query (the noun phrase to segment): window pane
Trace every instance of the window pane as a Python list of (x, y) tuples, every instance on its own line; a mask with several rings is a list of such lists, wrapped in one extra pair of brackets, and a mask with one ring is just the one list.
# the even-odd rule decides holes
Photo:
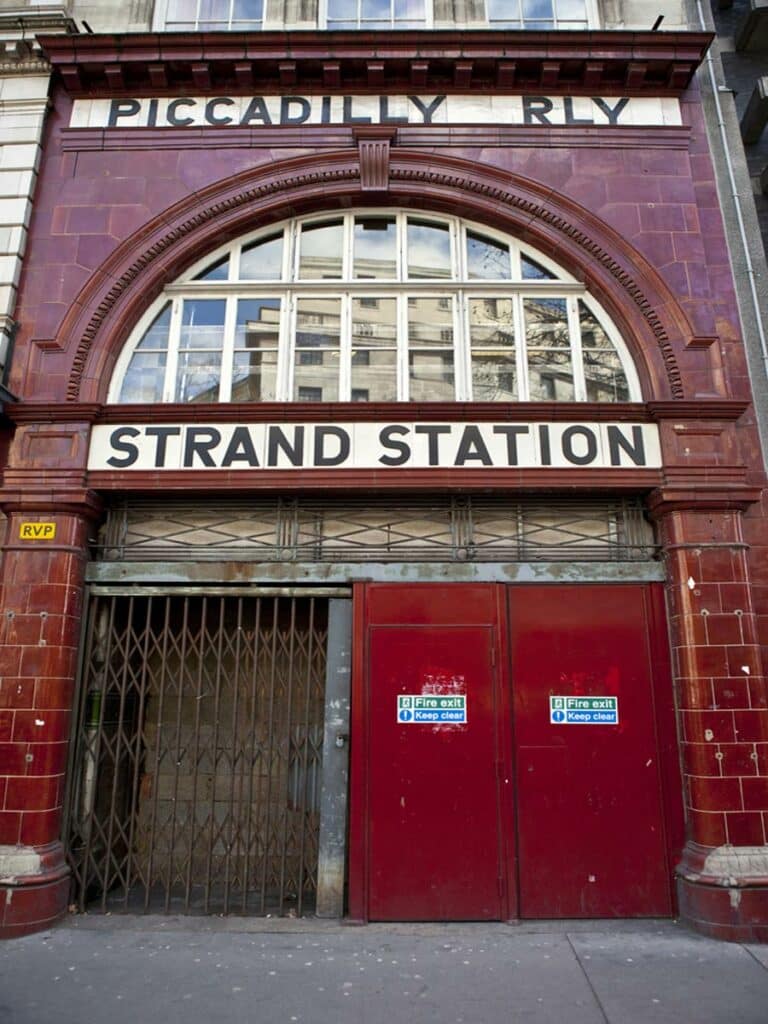
[(554, 17), (553, 5), (552, 0), (522, 0), (523, 16), (526, 22), (531, 21), (552, 20)]
[(343, 222), (339, 220), (318, 225), (311, 225), (302, 229), (300, 239), (300, 253), (299, 278), (310, 279), (340, 278), (342, 274)]
[(223, 28), (227, 26), (229, 21), (229, 0), (200, 0), (198, 22), (200, 30), (210, 29), (214, 30)]
[(512, 299), (503, 298), (484, 298), (470, 300), (470, 331), (473, 396), (476, 401), (510, 401), (517, 398), (518, 392)]
[(487, 0), (488, 18), (490, 22), (497, 22), (509, 26), (519, 26), (520, 22), (520, 13), (518, 0)]
[(469, 278), (494, 279), (509, 279), (511, 275), (509, 247), (505, 245), (473, 233), (467, 231), (467, 265)]
[(276, 378), (279, 335), (280, 299), (250, 299), (238, 301), (232, 388), (232, 401), (272, 401), (276, 399)]
[(451, 278), (451, 271), (450, 233), (447, 227), (408, 219), (407, 231), (408, 276), (412, 278)]
[(162, 397), (166, 363), (166, 352), (156, 352), (149, 351), (135, 353), (132, 358), (130, 364), (123, 381), (118, 401), (123, 402), (152, 403), (161, 401)]
[[(393, 401), (397, 400), (397, 330), (396, 326), (397, 304), (394, 298), (379, 298), (375, 308), (371, 308), (365, 298), (354, 298), (352, 304), (352, 338), (351, 371), (352, 400)], [(367, 399), (362, 397), (363, 392), (367, 392)]]
[(395, 0), (394, 11), (396, 21), (424, 22), (426, 18), (424, 0)]
[(356, 20), (357, 16), (357, 4), (356, 0), (328, 0), (328, 20)]
[(359, 278), (382, 278), (393, 279), (396, 275), (396, 224), (394, 218), (356, 218), (354, 226), (354, 277)]
[(234, 0), (233, 11), (233, 21), (242, 21), (259, 22), (262, 18), (262, 0)]
[(183, 302), (180, 349), (220, 349), (223, 341), (224, 320), (226, 304), (224, 300), (188, 299)]
[(361, 18), (366, 21), (371, 20), (388, 23), (390, 20), (390, 0), (361, 0)]
[(146, 331), (136, 347), (137, 350), (155, 350), (166, 349), (168, 345), (168, 334), (170, 325), (171, 309), (171, 304), (167, 303)]
[(525, 280), (533, 280), (556, 279), (555, 275), (547, 270), (537, 262), (524, 255), (521, 255), (521, 266), (522, 278)]
[(230, 260), (228, 255), (227, 255), (197, 275), (194, 280), (203, 281), (228, 281)]
[(455, 396), (453, 346), (452, 302), (448, 302), (448, 309), (444, 308), (445, 303), (436, 297), (409, 298), (408, 308), (409, 330), (409, 357), (410, 399), (414, 401), (453, 400)]
[[(298, 300), (295, 344), (296, 348), (294, 371), (294, 400), (337, 401), (339, 397), (340, 343), (340, 321), (341, 303), (339, 298), (316, 297)], [(321, 353), (322, 363), (303, 363), (302, 358), (305, 352)], [(310, 387), (317, 394), (316, 398), (301, 398), (301, 394), (308, 395)]]
[(565, 299), (557, 298), (542, 298), (540, 299), (525, 299), (524, 306), (528, 349), (535, 347), (562, 348), (568, 349), (570, 345), (568, 329), (567, 304)]
[(614, 345), (594, 315), (581, 299), (578, 303), (582, 346), (585, 350), (597, 348), (615, 350)]
[(283, 272), (283, 233), (276, 236), (255, 242), (243, 247), (240, 259), (240, 280), (278, 280), (282, 278)]
[(586, 383), (587, 400), (598, 402), (622, 402), (630, 400), (628, 382), (617, 353), (603, 350), (584, 351), (584, 367)]
[(221, 352), (180, 352), (177, 374), (175, 401), (182, 402), (217, 402), (219, 398), (219, 387), (221, 368)]
[(524, 307), (528, 356), (529, 386), (531, 400), (573, 401), (575, 397), (568, 325), (566, 299), (554, 299), (525, 300)]
[(629, 400), (629, 386), (619, 355), (610, 339), (594, 315), (583, 302), (579, 301), (580, 326), (587, 394), (587, 400), (616, 402)]

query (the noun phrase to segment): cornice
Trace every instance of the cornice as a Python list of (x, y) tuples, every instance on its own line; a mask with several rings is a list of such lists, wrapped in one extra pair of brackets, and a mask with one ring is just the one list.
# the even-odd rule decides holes
[(41, 45), (63, 86), (73, 95), (157, 95), (167, 92), (299, 90), (320, 90), (329, 92), (404, 89), (421, 92), (481, 91), (510, 92), (545, 90), (549, 95), (561, 92), (679, 95), (689, 84), (713, 37), (710, 33), (693, 32), (555, 31), (548, 32), (467, 30), (367, 32), (145, 33), (39, 37)]
[(562, 421), (629, 422), (656, 422), (671, 419), (682, 423), (702, 420), (737, 421), (751, 404), (740, 400), (712, 399), (680, 400), (613, 404), (586, 402), (526, 402), (504, 403), (487, 402), (373, 403), (213, 403), (110, 404), (69, 402), (51, 403), (9, 402), (4, 406), (8, 419), (17, 425), (62, 423), (67, 422), (101, 424), (136, 422), (151, 419), (153, 423), (260, 422), (292, 422), (416, 421), (441, 420), (459, 422), (549, 422)]

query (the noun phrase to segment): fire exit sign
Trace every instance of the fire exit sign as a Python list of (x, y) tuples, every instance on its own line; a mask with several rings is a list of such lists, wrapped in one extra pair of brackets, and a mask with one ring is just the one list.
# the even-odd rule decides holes
[(550, 696), (550, 723), (560, 725), (573, 724), (612, 725), (619, 724), (618, 697), (604, 696), (574, 697), (565, 696)]
[(460, 694), (450, 695), (397, 695), (397, 721), (402, 724), (467, 724), (467, 706), (466, 695)]

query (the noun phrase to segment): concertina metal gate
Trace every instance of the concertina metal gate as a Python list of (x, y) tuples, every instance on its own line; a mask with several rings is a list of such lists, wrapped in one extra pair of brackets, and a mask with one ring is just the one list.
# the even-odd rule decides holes
[(204, 594), (158, 594), (90, 597), (71, 765), (65, 829), (76, 907), (195, 913), (303, 914), (313, 909), (316, 895), (328, 602), (316, 597), (231, 595), (208, 588)]

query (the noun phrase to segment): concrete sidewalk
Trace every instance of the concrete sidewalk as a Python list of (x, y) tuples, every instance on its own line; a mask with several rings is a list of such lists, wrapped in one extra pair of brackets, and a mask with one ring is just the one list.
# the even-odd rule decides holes
[(768, 1024), (768, 947), (729, 944), (702, 938), (669, 921), (435, 925), (401, 924), (356, 927), (312, 920), (87, 916), (69, 919), (54, 930), (0, 944), (0, 1023), (11, 1024), (192, 1024), (209, 1021), (224, 1024), (496, 1024)]

